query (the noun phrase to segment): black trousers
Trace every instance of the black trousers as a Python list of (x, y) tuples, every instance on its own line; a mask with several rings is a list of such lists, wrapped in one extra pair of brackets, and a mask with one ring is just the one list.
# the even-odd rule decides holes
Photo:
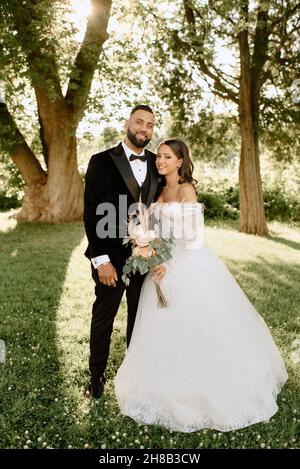
[(126, 287), (121, 278), (123, 272), (117, 268), (118, 280), (115, 287), (110, 287), (102, 284), (99, 280), (97, 271), (92, 265), (92, 276), (95, 283), (95, 291), (96, 299), (93, 305), (92, 312), (90, 339), (90, 351), (89, 368), (92, 376), (97, 377), (102, 376), (106, 368), (109, 355), (110, 344), (113, 327), (113, 323), (116, 315), (125, 289), (126, 289), (127, 307), (128, 312), (127, 325), (127, 348), (130, 341), (134, 325), (141, 289), (145, 276), (138, 273), (131, 275), (130, 284)]

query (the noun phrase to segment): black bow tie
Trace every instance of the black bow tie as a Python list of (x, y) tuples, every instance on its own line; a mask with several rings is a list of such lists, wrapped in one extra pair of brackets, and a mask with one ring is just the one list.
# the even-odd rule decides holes
[(141, 156), (139, 155), (131, 154), (130, 158), (129, 156), (129, 161), (133, 161), (137, 159), (143, 162), (146, 162), (147, 160), (146, 156), (145, 155)]

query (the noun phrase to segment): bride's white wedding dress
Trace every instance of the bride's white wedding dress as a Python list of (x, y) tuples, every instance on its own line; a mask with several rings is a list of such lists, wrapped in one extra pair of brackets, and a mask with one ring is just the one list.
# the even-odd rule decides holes
[[(183, 221), (188, 228), (184, 240), (177, 239), (174, 247), (172, 260), (168, 263), (168, 269), (160, 285), (169, 303), (167, 308), (157, 308), (155, 285), (149, 273), (146, 277), (142, 289), (132, 338), (124, 360), (115, 377), (115, 392), (122, 413), (143, 424), (157, 424), (174, 431), (190, 432), (206, 428), (228, 431), (244, 427), (262, 421), (268, 421), (277, 411), (276, 397), (287, 378), (287, 374), (284, 363), (267, 326), (223, 263), (201, 239), (201, 226), (194, 224), (200, 204), (173, 203), (153, 204), (154, 210), (159, 211), (166, 226), (177, 227)], [(196, 237), (190, 241), (191, 230)], [(188, 206), (189, 210), (185, 214), (183, 209)]]

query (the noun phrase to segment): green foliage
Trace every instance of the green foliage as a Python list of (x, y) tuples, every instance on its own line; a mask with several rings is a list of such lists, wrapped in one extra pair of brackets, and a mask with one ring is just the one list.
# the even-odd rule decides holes
[(2, 191), (0, 191), (0, 211), (5, 211), (11, 209), (17, 208), (21, 206), (21, 201), (16, 194), (9, 196), (6, 195), (6, 192)]
[[(199, 113), (197, 122), (192, 123), (185, 125), (184, 121), (175, 119), (171, 122), (170, 129), (170, 133), (188, 142), (194, 161), (208, 161), (214, 164), (220, 164), (224, 163), (239, 153), (240, 139), (238, 128), (236, 124), (236, 118), (221, 114), (217, 114), (210, 109), (206, 109)], [(176, 107), (175, 114), (176, 116)]]
[[(135, 274), (138, 270), (142, 275), (147, 273), (151, 268), (162, 263), (166, 262), (171, 259), (171, 251), (174, 240), (173, 236), (169, 238), (165, 238), (155, 239), (149, 242), (149, 249), (154, 250), (155, 254), (148, 257), (133, 255), (128, 258), (124, 267), (123, 272), (122, 279), (127, 286), (130, 281), (129, 277), (131, 273)], [(124, 244), (128, 244), (128, 238), (124, 238)]]
[[(289, 164), (276, 162), (269, 156), (263, 154), (262, 161), (262, 174), (265, 212), (268, 221), (275, 220), (293, 222), (298, 224), (300, 221), (300, 192), (299, 163), (295, 161)], [(205, 211), (204, 210), (205, 219), (219, 219), (224, 220), (231, 219), (236, 220), (239, 216), (239, 188), (237, 180), (236, 170), (230, 167), (229, 163), (223, 166), (215, 167), (210, 163), (196, 161), (195, 170), (198, 181), (198, 201), (204, 203)]]
[[(206, 219), (237, 219), (239, 216), (239, 190), (238, 185), (234, 187), (230, 186), (225, 189), (223, 188), (215, 189), (214, 191), (206, 192), (199, 192), (198, 201), (204, 203), (205, 210), (204, 213)], [(275, 220), (300, 223), (300, 199), (287, 193), (282, 189), (266, 189), (264, 192), (264, 204), (267, 221)]]
[(0, 158), (0, 210), (8, 210), (8, 209), (20, 207), (22, 199), (24, 187), (24, 183), (18, 170), (11, 160), (4, 156), (3, 154)]
[(204, 203), (204, 214), (205, 218), (212, 219), (216, 218), (223, 219), (237, 219), (239, 214), (238, 204), (239, 198), (239, 191), (238, 187), (234, 187), (230, 186), (224, 191), (220, 190), (217, 192), (200, 192), (198, 199), (199, 202)]
[(281, 188), (268, 189), (264, 191), (264, 203), (266, 216), (268, 220), (290, 221), (300, 223), (300, 197), (296, 197), (292, 195), (287, 193)]

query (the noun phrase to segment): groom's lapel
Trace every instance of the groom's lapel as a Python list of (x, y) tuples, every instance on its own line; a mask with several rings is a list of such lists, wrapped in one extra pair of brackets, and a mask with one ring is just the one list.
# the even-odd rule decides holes
[(147, 207), (149, 207), (153, 201), (154, 199), (155, 194), (157, 190), (158, 184), (158, 175), (155, 168), (154, 163), (155, 165), (154, 160), (146, 150), (145, 153), (148, 159), (148, 162), (147, 162), (150, 179), (150, 186), (147, 198), (147, 202), (146, 203)]
[(134, 200), (138, 202), (139, 198), (140, 192), (138, 184), (133, 174), (131, 167), (127, 158), (124, 151), (122, 144), (120, 143), (110, 154), (111, 157), (118, 170), (129, 190)]

